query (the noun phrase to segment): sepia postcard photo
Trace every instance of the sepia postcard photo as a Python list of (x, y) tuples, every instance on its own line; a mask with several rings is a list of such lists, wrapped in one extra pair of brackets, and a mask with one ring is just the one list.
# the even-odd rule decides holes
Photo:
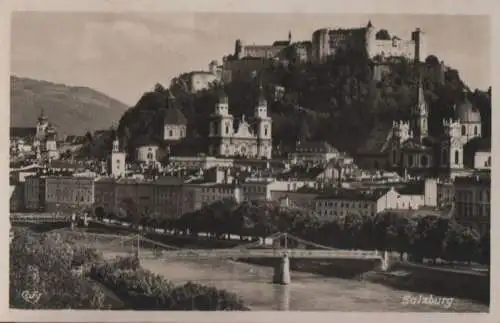
[(9, 237), (9, 309), (33, 313), (37, 310), (94, 310), (125, 319), (124, 311), (257, 311), (490, 313), (490, 257), (492, 141), (492, 18), (487, 15), (446, 14), (322, 13), (184, 11), (180, 12), (36, 11), (14, 11), (10, 14)]

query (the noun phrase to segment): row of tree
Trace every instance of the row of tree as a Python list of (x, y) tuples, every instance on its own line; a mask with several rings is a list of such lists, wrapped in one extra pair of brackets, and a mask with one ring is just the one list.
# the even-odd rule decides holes
[(384, 212), (372, 217), (353, 212), (341, 217), (328, 218), (318, 216), (312, 212), (296, 209), (284, 208), (275, 203), (251, 201), (238, 204), (232, 198), (215, 202), (197, 211), (185, 214), (178, 219), (158, 220), (145, 216), (127, 219), (137, 226), (161, 228), (183, 234), (197, 235), (202, 231), (217, 239), (226, 239), (230, 234), (258, 238), (263, 238), (277, 232), (287, 232), (316, 243), (346, 249), (387, 250), (410, 254), (415, 260), (443, 258), (452, 261), (475, 261), (483, 263), (489, 263), (490, 238), (488, 234), (481, 236), (475, 229), (463, 226), (451, 219), (437, 217), (433, 215), (415, 217), (408, 217), (389, 212)]

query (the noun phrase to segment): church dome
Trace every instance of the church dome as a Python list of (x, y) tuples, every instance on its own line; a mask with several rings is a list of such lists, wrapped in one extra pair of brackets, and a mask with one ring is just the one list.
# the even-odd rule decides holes
[(465, 101), (459, 104), (456, 109), (457, 116), (461, 124), (462, 123), (480, 123), (481, 121), (481, 116), (479, 110), (470, 103), (470, 101), (466, 100)]

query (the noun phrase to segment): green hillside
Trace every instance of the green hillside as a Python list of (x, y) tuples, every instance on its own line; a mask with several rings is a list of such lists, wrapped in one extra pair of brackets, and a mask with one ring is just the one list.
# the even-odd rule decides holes
[[(479, 109), (482, 116), (484, 135), (489, 138), (491, 131), (491, 94), (485, 91), (470, 91), (465, 81), (461, 80), (458, 71), (452, 68), (443, 68), (436, 56), (429, 56), (424, 63), (417, 64), (397, 58), (384, 65), (385, 73), (380, 77), (373, 77), (376, 63), (366, 57), (366, 53), (347, 49), (323, 64), (293, 63), (286, 66), (274, 64), (263, 70), (260, 78), (268, 97), (269, 110), (273, 120), (273, 138), (275, 144), (281, 143), (285, 146), (293, 146), (298, 139), (325, 140), (341, 150), (353, 153), (362, 147), (369, 149), (370, 142), (380, 142), (384, 140), (393, 120), (409, 118), (412, 107), (416, 104), (419, 78), (423, 85), (425, 97), (430, 106), (429, 127), (432, 135), (442, 132), (442, 119), (454, 116), (453, 106), (463, 101), (465, 96)], [(128, 110), (120, 120), (119, 131), (132, 150), (136, 136), (149, 136), (153, 141), (161, 131), (158, 117), (169, 104), (167, 90), (158, 84), (155, 89), (144, 94), (135, 107)], [(176, 104), (184, 113), (188, 121), (188, 133), (199, 138), (196, 142), (200, 145), (208, 137), (208, 115), (212, 113), (217, 97), (217, 89), (206, 90), (195, 94), (188, 93), (175, 78), (169, 88), (177, 99)], [(237, 117), (243, 114), (252, 115), (257, 99), (259, 79), (251, 81), (235, 81), (224, 86), (229, 98), (231, 113)], [(275, 85), (285, 86), (286, 91), (284, 97), (278, 100), (272, 100)], [(382, 138), (373, 138), (374, 134)]]
[(112, 123), (116, 123), (127, 108), (124, 104), (99, 92), (86, 87), (77, 87), (26, 78), (11, 76), (11, 113), (10, 118), (11, 126), (22, 127), (32, 127), (36, 125), (37, 119), (42, 108), (49, 119), (57, 129), (60, 134), (68, 134), (83, 135), (87, 130), (92, 131), (102, 129), (108, 129)]

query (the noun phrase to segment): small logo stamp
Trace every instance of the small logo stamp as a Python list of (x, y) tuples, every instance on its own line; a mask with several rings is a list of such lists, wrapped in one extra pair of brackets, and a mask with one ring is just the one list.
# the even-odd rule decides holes
[(26, 302), (34, 305), (35, 304), (39, 301), (42, 295), (42, 293), (37, 291), (34, 291), (26, 290), (21, 293), (21, 297), (22, 297), (25, 302), (26, 300)]

